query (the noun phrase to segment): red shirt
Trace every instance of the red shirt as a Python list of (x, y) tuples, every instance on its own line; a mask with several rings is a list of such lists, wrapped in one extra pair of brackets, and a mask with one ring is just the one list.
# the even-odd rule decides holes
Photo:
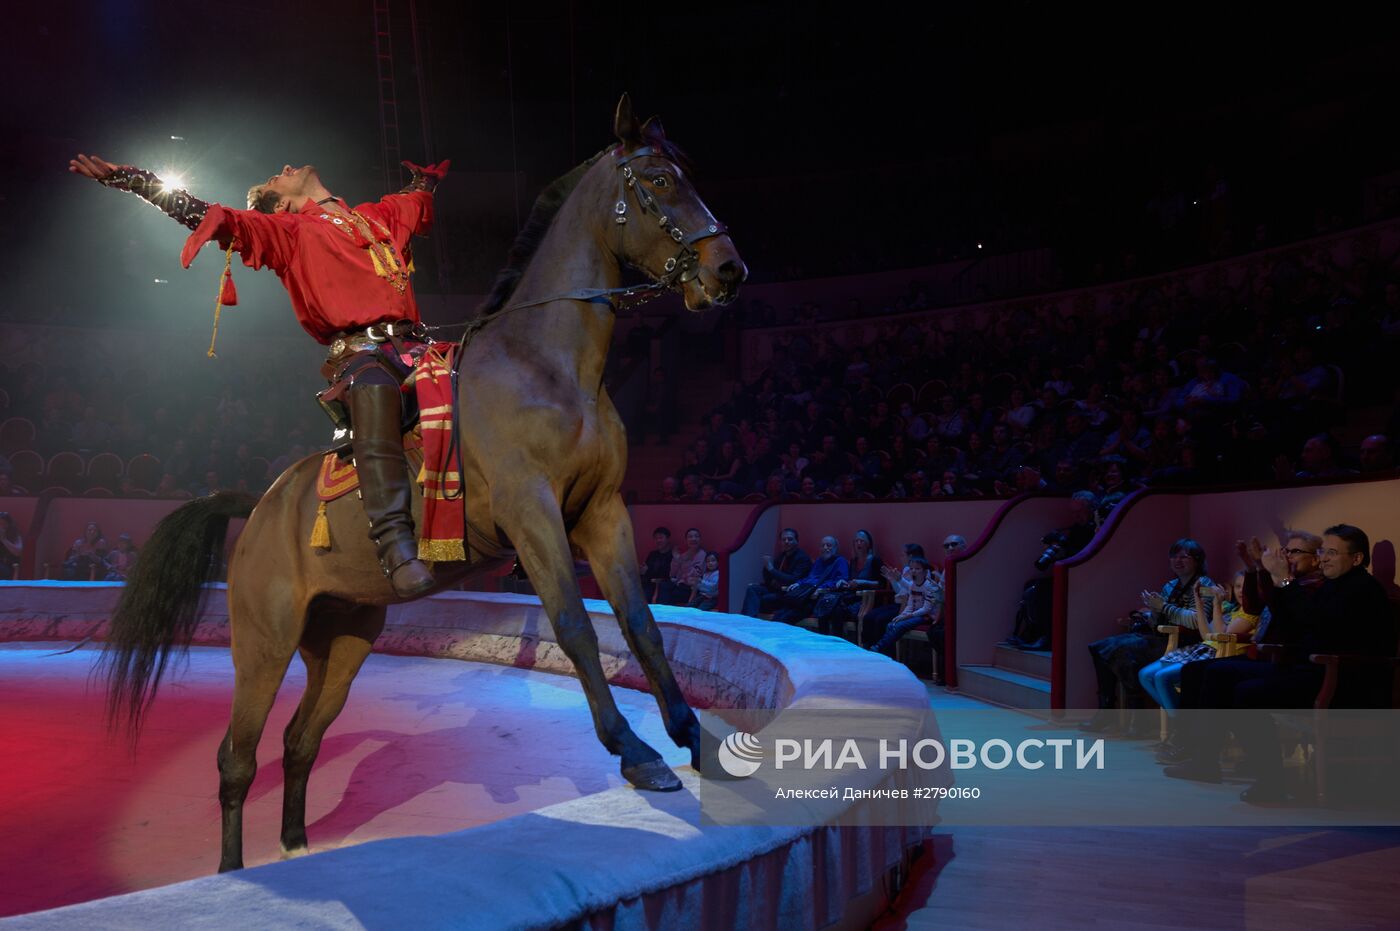
[[(267, 214), (255, 211), (234, 209), (212, 204), (205, 219), (185, 243), (181, 263), (188, 268), (199, 248), (213, 238), (226, 248), (230, 240), (248, 268), (273, 268), (289, 294), (294, 312), (302, 327), (322, 344), (332, 343), (332, 334), (387, 321), (420, 319), (411, 284), (402, 293), (376, 271), (364, 237), (351, 235), (329, 218), (339, 216), (316, 207), (301, 213)], [(432, 196), (425, 192), (387, 195), (376, 203), (361, 204), (354, 208), (377, 234), (379, 223), (388, 230), (392, 247), (401, 267), (406, 267), (409, 239), (414, 235), (425, 235), (432, 223)]]

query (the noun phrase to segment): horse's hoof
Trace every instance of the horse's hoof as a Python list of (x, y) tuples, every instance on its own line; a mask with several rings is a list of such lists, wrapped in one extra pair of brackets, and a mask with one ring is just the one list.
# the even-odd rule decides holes
[(637, 789), (647, 791), (666, 792), (679, 791), (682, 787), (681, 781), (664, 761), (658, 759), (628, 767), (624, 767), (620, 770), (624, 778)]
[(297, 858), (309, 855), (309, 848), (305, 843), (289, 848), (284, 845), (280, 848), (281, 859), (285, 860)]

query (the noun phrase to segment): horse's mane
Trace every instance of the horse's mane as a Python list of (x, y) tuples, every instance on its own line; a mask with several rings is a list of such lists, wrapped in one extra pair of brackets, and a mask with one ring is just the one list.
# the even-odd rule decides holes
[[(547, 186), (537, 198), (526, 221), (509, 250), (506, 264), (498, 273), (488, 295), (477, 309), (478, 316), (492, 313), (503, 308), (511, 296), (557, 214), (589, 169), (606, 155), (614, 151), (616, 145), (611, 144)], [(649, 143), (661, 149), (666, 156), (689, 171), (690, 161), (683, 151), (665, 139), (649, 139)]]
[(589, 169), (614, 147), (610, 146), (602, 150), (547, 186), (537, 198), (525, 224), (517, 235), (508, 253), (507, 263), (497, 274), (490, 292), (478, 309), (479, 314), (491, 313), (504, 307), (557, 214)]

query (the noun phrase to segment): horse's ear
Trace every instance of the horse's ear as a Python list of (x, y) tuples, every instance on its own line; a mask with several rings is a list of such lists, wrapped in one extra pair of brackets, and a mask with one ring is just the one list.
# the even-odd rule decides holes
[(644, 139), (651, 141), (665, 141), (665, 132), (659, 116), (651, 116), (643, 125), (641, 129), (641, 133)]
[(634, 114), (629, 95), (624, 93), (620, 100), (615, 113), (614, 132), (619, 141), (626, 145), (635, 147), (640, 144), (642, 137), (641, 128)]

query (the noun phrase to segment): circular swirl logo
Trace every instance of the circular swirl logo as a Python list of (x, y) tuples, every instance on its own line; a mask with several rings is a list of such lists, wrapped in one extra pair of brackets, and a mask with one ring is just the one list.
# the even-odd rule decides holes
[(758, 770), (762, 762), (763, 752), (761, 742), (754, 736), (745, 732), (734, 732), (724, 739), (718, 751), (718, 758), (722, 768), (730, 775), (738, 778), (749, 777)]

